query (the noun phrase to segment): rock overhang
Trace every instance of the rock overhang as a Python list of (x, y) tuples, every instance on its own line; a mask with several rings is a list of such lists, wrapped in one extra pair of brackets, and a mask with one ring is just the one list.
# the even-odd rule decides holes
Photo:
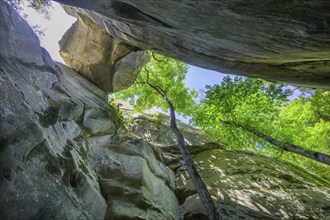
[(152, 50), (178, 59), (187, 63), (225, 73), (255, 77), (271, 80), (277, 80), (292, 83), (297, 85), (330, 89), (330, 3), (325, 0), (319, 0), (311, 2), (306, 0), (299, 1), (291, 1), (284, 3), (269, 0), (265, 1), (208, 1), (198, 2), (190, 0), (172, 2), (155, 0), (129, 1), (99, 1), (91, 3), (90, 1), (56, 0), (61, 3), (79, 7), (80, 13), (93, 18), (100, 26), (114, 37), (143, 50)]

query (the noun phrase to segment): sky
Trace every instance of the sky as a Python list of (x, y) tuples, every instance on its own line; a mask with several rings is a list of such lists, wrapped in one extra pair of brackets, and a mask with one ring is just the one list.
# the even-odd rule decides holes
[(46, 19), (45, 16), (38, 13), (33, 9), (29, 7), (26, 7), (26, 2), (23, 13), (24, 11), (28, 16), (26, 19), (30, 25), (30, 26), (39, 25), (41, 26), (41, 29), (45, 29), (45, 36), (39, 36), (40, 41), (42, 46), (48, 51), (53, 59), (60, 62), (64, 63), (63, 59), (59, 56), (59, 47), (58, 42), (64, 34), (71, 26), (77, 19), (68, 15), (64, 10), (58, 3), (52, 2), (52, 8), (49, 9), (49, 19)]

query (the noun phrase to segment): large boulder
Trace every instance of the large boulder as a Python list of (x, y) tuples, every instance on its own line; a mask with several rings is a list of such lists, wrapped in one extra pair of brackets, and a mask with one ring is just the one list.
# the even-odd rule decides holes
[(151, 0), (101, 0), (97, 1), (79, 0), (55, 0), (61, 3), (79, 7), (79, 13), (92, 19), (113, 36), (129, 44), (145, 50), (153, 50), (170, 56), (194, 65), (227, 73), (284, 81), (304, 85), (326, 88), (330, 88), (330, 1), (326, 0), (275, 1), (271, 0), (230, 0), (216, 1), (212, 0), (198, 1), (191, 0), (177, 1)]
[(77, 13), (75, 9), (66, 8), (68, 13), (77, 17), (77, 21), (70, 27), (59, 42), (60, 50), (60, 54), (68, 67), (72, 68), (93, 83), (103, 90), (109, 93), (116, 92), (127, 88), (133, 84), (141, 68), (149, 61), (149, 57), (147, 53), (136, 47), (128, 45), (128, 44), (112, 36), (87, 16)]

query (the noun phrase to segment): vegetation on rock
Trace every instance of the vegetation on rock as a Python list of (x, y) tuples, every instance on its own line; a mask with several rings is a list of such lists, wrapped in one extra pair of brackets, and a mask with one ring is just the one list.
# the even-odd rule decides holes
[[(202, 99), (199, 107), (195, 109), (192, 120), (194, 124), (200, 127), (208, 134), (211, 139), (225, 141), (230, 149), (240, 149), (251, 150), (263, 154), (269, 154), (300, 165), (307, 169), (324, 176), (325, 172), (328, 172), (328, 166), (309, 160), (308, 158), (327, 164), (330, 162), (329, 156), (330, 130), (329, 116), (330, 114), (330, 94), (328, 91), (318, 90), (305, 96), (301, 96), (292, 100), (289, 99), (293, 92), (282, 84), (270, 83), (257, 79), (245, 79), (241, 77), (236, 77), (233, 80), (227, 76), (219, 85), (209, 86), (206, 87), (205, 95)], [(289, 151), (294, 153), (286, 153), (283, 151)]]
[[(51, 0), (4, 0), (4, 2), (6, 2), (11, 5), (13, 9), (19, 13), (22, 17), (26, 19), (28, 16), (28, 14), (24, 13), (23, 6), (26, 2), (27, 3), (26, 7), (30, 7), (36, 11), (41, 14), (46, 18), (49, 19), (50, 17), (49, 13), (49, 9), (52, 5), (52, 4)], [(32, 25), (30, 24), (31, 27), (36, 34), (40, 37), (45, 36), (45, 29), (44, 29), (39, 25)]]
[[(153, 59), (141, 72), (135, 84), (127, 90), (116, 94), (117, 99), (129, 100), (138, 111), (157, 107), (165, 111), (168, 107), (166, 100), (159, 98), (159, 92), (151, 86), (146, 86), (147, 82), (157, 88), (164, 88), (167, 96), (172, 102), (178, 113), (192, 116), (191, 123), (202, 129), (209, 138), (214, 141), (225, 141), (229, 149), (241, 149), (273, 156), (296, 164), (307, 170), (326, 178), (329, 173), (329, 157), (330, 151), (329, 147), (330, 139), (330, 92), (325, 90), (312, 90), (289, 87), (284, 84), (269, 82), (263, 80), (238, 77), (233, 78), (225, 77), (219, 85), (207, 86), (198, 106), (195, 102), (197, 92), (186, 88), (183, 81), (188, 70), (187, 66), (180, 62), (163, 56), (153, 54)], [(293, 95), (294, 90), (300, 90), (299, 97)]]

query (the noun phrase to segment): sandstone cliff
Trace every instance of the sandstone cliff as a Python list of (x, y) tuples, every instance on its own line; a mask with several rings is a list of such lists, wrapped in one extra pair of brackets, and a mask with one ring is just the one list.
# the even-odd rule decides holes
[[(4, 2), (0, 1), (0, 150), (0, 196), (0, 219), (167, 219), (201, 219), (205, 216), (182, 162), (166, 120), (125, 110), (129, 123), (124, 124), (116, 109), (107, 103), (105, 92), (73, 70), (61, 64), (53, 62), (47, 51), (40, 47), (39, 40), (24, 20)], [(201, 135), (199, 131), (182, 124), (186, 138), (203, 177), (207, 184), (214, 199), (218, 203), (219, 211), (224, 219), (250, 218), (259, 219), (297, 218), (314, 219), (325, 219), (329, 216), (330, 184), (326, 181), (304, 172), (293, 166), (268, 158), (244, 152), (226, 150), (224, 145), (211, 143)]]
[(271, 0), (206, 0), (202, 1), (186, 0), (175, 1), (161, 0), (100, 0), (96, 1), (80, 0), (55, 0), (58, 2), (78, 7), (79, 16), (91, 18), (113, 36), (131, 45), (144, 49), (150, 49), (186, 62), (195, 65), (225, 73), (237, 74), (268, 79), (277, 80), (318, 87), (330, 88), (330, 1), (324, 0), (275, 1)]

